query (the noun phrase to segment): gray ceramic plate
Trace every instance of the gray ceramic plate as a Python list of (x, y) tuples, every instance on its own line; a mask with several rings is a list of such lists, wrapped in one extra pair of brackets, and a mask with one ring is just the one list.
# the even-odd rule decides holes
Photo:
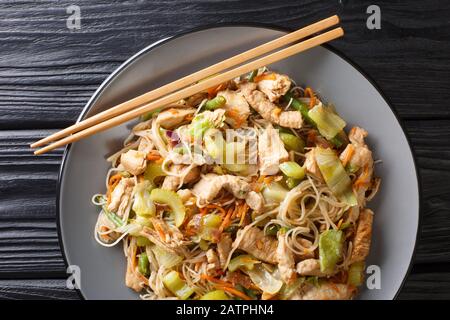
[[(358, 124), (369, 131), (369, 144), (374, 149), (375, 158), (383, 160), (382, 164), (377, 165), (376, 172), (382, 179), (381, 191), (370, 205), (375, 213), (373, 244), (367, 264), (379, 266), (381, 271), (381, 289), (363, 289), (359, 299), (393, 299), (397, 295), (408, 272), (414, 250), (419, 221), (419, 188), (413, 156), (406, 137), (390, 106), (368, 78), (339, 54), (327, 47), (319, 47), (275, 64), (271, 68), (289, 74), (299, 83), (308, 84), (317, 90), (326, 100), (334, 103), (342, 116), (351, 125)], [(135, 299), (139, 296), (124, 285), (125, 261), (121, 246), (108, 249), (100, 246), (94, 241), (93, 233), (98, 210), (89, 202), (93, 194), (105, 191), (104, 183), (108, 165), (105, 158), (120, 147), (132, 123), (96, 135), (76, 143), (66, 150), (60, 176), (58, 200), (59, 220), (59, 234), (66, 261), (70, 265), (78, 265), (81, 271), (81, 295), (87, 299)], [(222, 26), (195, 31), (150, 45), (124, 63), (101, 85), (85, 108), (80, 119), (91, 116), (105, 109), (230, 56), (282, 35), (284, 31), (252, 26)]]

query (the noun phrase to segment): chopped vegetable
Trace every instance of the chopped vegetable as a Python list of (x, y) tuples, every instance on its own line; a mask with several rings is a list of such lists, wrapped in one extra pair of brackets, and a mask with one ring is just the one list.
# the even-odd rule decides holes
[(287, 102), (292, 101), (290, 106), (293, 108), (297, 110), (301, 113), (303, 118), (310, 124), (314, 126), (315, 126), (315, 122), (310, 118), (309, 113), (309, 109), (307, 105), (299, 100), (295, 98), (291, 92), (289, 92), (284, 95), (283, 99)]
[(178, 272), (176, 271), (171, 271), (163, 277), (163, 282), (166, 288), (174, 294), (180, 299), (182, 300), (186, 300), (195, 292), (192, 288), (188, 286), (184, 280), (182, 280)]
[(181, 226), (184, 221), (185, 217), (185, 208), (179, 195), (174, 191), (156, 188), (152, 190), (150, 197), (152, 201), (168, 205), (172, 210), (173, 215), (175, 223), (177, 227)]
[(120, 219), (121, 218), (114, 213), (108, 210), (106, 205), (103, 205), (102, 207), (105, 214), (107, 218), (117, 226), (119, 227), (123, 225), (123, 221)]
[(300, 285), (302, 285), (305, 280), (305, 278), (303, 277), (299, 277), (295, 279), (295, 280), (288, 284), (284, 284), (282, 288), (279, 293), (278, 297), (282, 300), (287, 300), (299, 289)]
[(168, 269), (172, 268), (177, 265), (181, 262), (183, 261), (183, 257), (180, 256), (161, 247), (157, 245), (152, 245), (151, 249), (157, 260), (159, 265), (164, 267)]
[(152, 244), (149, 239), (146, 239), (148, 238), (142, 236), (139, 236), (136, 238), (136, 242), (137, 246), (142, 247), (144, 247)]
[(263, 189), (262, 194), (265, 200), (269, 202), (282, 202), (285, 198), (288, 192), (289, 191), (282, 187), (279, 183), (275, 182), (273, 182), (267, 186)]
[(275, 224), (273, 224), (271, 225), (265, 229), (265, 234), (271, 236), (276, 236), (279, 230), (280, 230), (280, 226)]
[(223, 290), (215, 290), (207, 293), (200, 298), (200, 300), (229, 300), (229, 298)]
[(149, 181), (145, 181), (140, 183), (136, 186), (137, 191), (136, 192), (132, 208), (135, 213), (139, 216), (147, 217), (154, 216), (156, 211), (155, 206), (153, 202), (150, 198), (151, 185)]
[(356, 262), (351, 265), (348, 272), (348, 284), (355, 286), (360, 286), (362, 283), (364, 279), (363, 273), (364, 271), (364, 263), (365, 262), (361, 261), (360, 262)]
[(154, 116), (159, 114), (162, 110), (162, 108), (157, 108), (156, 110), (146, 113), (145, 114), (141, 116), (142, 121), (146, 121), (151, 119)]
[(222, 96), (216, 96), (216, 97), (212, 99), (207, 101), (205, 105), (205, 109), (208, 110), (214, 110), (223, 107), (226, 103), (226, 99)]
[(252, 270), (255, 264), (260, 263), (260, 261), (256, 259), (249, 255), (240, 255), (230, 260), (228, 267), (228, 270), (232, 272), (238, 270), (236, 269), (242, 268), (246, 270)]
[(338, 261), (342, 258), (342, 251), (343, 243), (345, 239), (345, 235), (342, 231), (330, 229), (322, 233), (319, 238), (319, 258), (321, 271), (328, 274), (332, 274)]
[(310, 118), (315, 122), (320, 133), (322, 135), (329, 140), (337, 136), (339, 132), (341, 132), (346, 125), (345, 121), (333, 112), (329, 110), (321, 104), (318, 104), (312, 109), (308, 113)]
[(257, 68), (256, 70), (254, 70), (249, 74), (247, 79), (249, 83), (250, 82), (253, 82), (255, 77), (257, 76), (258, 72)]
[(304, 152), (305, 142), (299, 137), (293, 134), (282, 132), (280, 132), (279, 135), (285, 146), (288, 151), (293, 151), (302, 153)]
[(287, 177), (285, 181), (286, 184), (289, 189), (293, 189), (294, 188), (299, 184), (301, 180), (300, 179), (296, 179), (291, 177)]
[(266, 293), (274, 295), (274, 294), (278, 293), (283, 285), (282, 281), (277, 279), (267, 270), (260, 264), (256, 264), (252, 270), (246, 270), (246, 272), (254, 283), (262, 290)]
[(201, 239), (208, 240), (206, 241), (211, 241), (216, 239), (219, 232), (218, 230), (222, 223), (222, 218), (220, 215), (214, 214), (207, 214), (202, 217), (200, 231), (199, 235)]
[(152, 162), (147, 163), (147, 167), (144, 173), (144, 179), (148, 180), (152, 185), (155, 185), (155, 179), (158, 177), (162, 176), (166, 176), (166, 174), (162, 169), (162, 168), (161, 164), (156, 163)]
[(352, 189), (352, 184), (350, 179), (341, 162), (334, 151), (331, 149), (325, 149), (317, 147), (314, 152), (316, 161), (322, 175), (326, 183), (336, 197), (351, 206), (357, 205), (357, 200)]
[(148, 277), (150, 273), (148, 256), (147, 255), (145, 252), (142, 252), (139, 257), (138, 264), (138, 269), (141, 274), (147, 277)]
[(305, 169), (302, 167), (297, 163), (292, 161), (286, 161), (288, 162), (284, 162), (279, 165), (280, 170), (287, 176), (293, 178), (301, 180), (305, 177)]

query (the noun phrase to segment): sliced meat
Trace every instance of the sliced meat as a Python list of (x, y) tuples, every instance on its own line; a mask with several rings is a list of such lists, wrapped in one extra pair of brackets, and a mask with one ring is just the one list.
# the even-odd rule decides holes
[(225, 98), (226, 102), (223, 108), (225, 109), (225, 115), (226, 117), (225, 122), (229, 124), (234, 128), (238, 128), (242, 126), (246, 121), (250, 113), (250, 108), (248, 103), (245, 98), (236, 91), (228, 90), (217, 92), (217, 96), (221, 96)]
[(200, 175), (200, 168), (195, 166), (177, 165), (172, 165), (170, 171), (178, 175), (174, 176), (167, 176), (165, 177), (161, 188), (164, 189), (175, 191), (179, 188), (186, 183), (190, 183), (198, 179)]
[(250, 277), (243, 273), (239, 271), (234, 271), (236, 272), (227, 272), (224, 280), (228, 282), (231, 282), (234, 286), (239, 285), (240, 285), (248, 289), (249, 289), (255, 286)]
[(353, 287), (346, 284), (337, 284), (329, 282), (324, 282), (318, 287), (308, 284), (304, 285), (300, 290), (302, 290), (292, 298), (294, 299), (303, 300), (347, 300), (351, 299), (355, 291)]
[(353, 242), (353, 247), (352, 254), (350, 259), (350, 263), (364, 261), (369, 254), (371, 241), (373, 220), (373, 212), (369, 209), (365, 209), (360, 212), (357, 228)]
[(290, 88), (291, 84), (291, 80), (288, 76), (275, 73), (270, 74), (276, 77), (273, 79), (265, 79), (258, 82), (257, 85), (258, 89), (264, 93), (269, 99), (269, 100), (273, 102), (278, 100), (282, 96), (286, 94)]
[(148, 138), (146, 137), (141, 137), (141, 139), (139, 141), (138, 151), (147, 154), (152, 150), (153, 150), (154, 146), (153, 142)]
[(264, 93), (260, 91), (256, 90), (256, 84), (252, 83), (246, 83), (241, 86), (241, 91), (244, 96), (252, 108), (256, 110), (263, 118), (275, 124), (285, 127), (298, 129), (302, 127), (303, 121), (302, 117), (300, 112), (296, 111), (284, 111), (274, 103), (270, 101)]
[(279, 164), (289, 159), (289, 153), (285, 150), (284, 145), (277, 131), (270, 124), (259, 136), (258, 143), (258, 147), (259, 169), (261, 175), (276, 175), (279, 171)]
[(217, 244), (217, 250), (219, 257), (220, 262), (220, 266), (223, 268), (225, 265), (232, 247), (232, 239), (229, 233), (222, 233), (219, 241)]
[(125, 214), (126, 210), (130, 208), (131, 204), (131, 197), (134, 186), (134, 178), (122, 178), (118, 184), (114, 189), (111, 194), (111, 199), (109, 204), (107, 208), (109, 211), (114, 212), (121, 217)]
[(215, 198), (218, 195), (222, 188), (233, 194), (236, 198), (243, 199), (247, 196), (250, 190), (250, 185), (242, 178), (237, 176), (229, 175), (218, 175), (210, 173), (203, 176), (200, 181), (195, 184), (192, 190), (195, 195), (203, 202), (209, 202)]
[[(272, 237), (265, 235), (263, 231), (256, 227), (250, 227), (245, 233), (242, 240), (239, 244), (238, 248), (252, 255), (258, 259), (275, 265), (278, 261), (276, 253), (278, 245), (278, 241)], [(239, 238), (239, 233), (244, 231), (240, 230), (237, 235)]]
[(322, 277), (329, 276), (329, 274), (326, 274), (320, 271), (320, 264), (319, 260), (315, 259), (307, 259), (298, 263), (296, 269), (298, 274), (302, 276), (315, 276)]
[(278, 263), (278, 267), (282, 280), (286, 283), (291, 283), (296, 277), (295, 264), (294, 257), (292, 251), (287, 248), (285, 241), (285, 234), (279, 234), (278, 239), (278, 244), (276, 252), (276, 255)]
[(199, 114), (194, 118), (197, 119), (204, 119), (210, 122), (215, 128), (220, 127), (223, 123), (226, 117), (225, 116), (225, 110), (223, 109), (217, 109), (213, 111), (205, 111)]
[(192, 108), (170, 108), (159, 113), (156, 119), (156, 123), (162, 127), (166, 129), (172, 129), (182, 124), (190, 121), (190, 117), (195, 113), (196, 109)]
[(187, 202), (192, 196), (193, 198), (193, 193), (188, 189), (181, 189), (177, 191), (177, 193), (180, 197), (183, 203)]
[(315, 150), (314, 148), (305, 154), (305, 159), (304, 166), (307, 172), (311, 175), (322, 181), (323, 181), (323, 178), (319, 168), (315, 159), (315, 155), (314, 154)]
[(250, 191), (248, 195), (245, 200), (246, 200), (247, 205), (253, 210), (257, 212), (262, 212), (262, 211), (264, 208), (264, 199), (262, 195), (261, 194), (254, 191)]
[(207, 261), (208, 263), (206, 269), (209, 275), (215, 276), (217, 272), (220, 268), (220, 264), (219, 259), (214, 249), (209, 249), (206, 253)]
[(128, 150), (128, 151), (122, 154), (120, 158), (120, 161), (126, 171), (127, 171), (133, 175), (138, 175), (144, 172), (146, 168), (146, 153), (141, 151), (132, 150)]

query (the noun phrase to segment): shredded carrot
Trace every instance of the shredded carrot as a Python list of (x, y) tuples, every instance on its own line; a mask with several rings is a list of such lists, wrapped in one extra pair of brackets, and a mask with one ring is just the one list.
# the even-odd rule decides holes
[(240, 298), (244, 300), (252, 300), (251, 298), (242, 292), (238, 290), (231, 287), (223, 286), (216, 285), (218, 286), (215, 286), (219, 289), (223, 290), (230, 293), (231, 294)]
[(240, 213), (240, 219), (239, 226), (242, 226), (248, 210), (248, 207), (246, 203), (244, 203), (241, 208)]
[(352, 144), (348, 144), (348, 146), (345, 151), (345, 156), (342, 162), (343, 166), (345, 167), (349, 162), (353, 156), (355, 152), (355, 149)]
[(274, 116), (278, 118), (280, 115), (282, 111), (282, 109), (278, 107), (276, 107), (272, 112)]
[(239, 111), (233, 108), (227, 110), (225, 116), (233, 119), (235, 123), (235, 127), (238, 128), (242, 126), (242, 125), (245, 121), (245, 117), (242, 116)]
[(210, 89), (207, 89), (208, 96), (210, 99), (214, 97), (217, 93), (218, 92), (223, 88), (225, 87), (225, 84), (223, 83), (219, 84), (218, 86), (209, 88)]
[(233, 213), (233, 208), (230, 208), (227, 213), (227, 214), (223, 220), (222, 223), (219, 228), (220, 233), (227, 227), (228, 227), (231, 221), (231, 217)]
[(111, 200), (111, 195), (114, 189), (120, 181), (122, 177), (122, 175), (120, 174), (114, 174), (116, 175), (111, 176), (108, 182), (107, 195), (107, 204), (109, 204)]
[(339, 230), (343, 222), (343, 219), (340, 219), (338, 223), (337, 227)]
[(229, 287), (230, 286), (232, 286), (232, 283), (227, 282), (223, 280), (218, 279), (214, 277), (210, 276), (206, 274), (201, 274), (201, 279), (205, 280), (218, 284)]
[(369, 183), (369, 167), (366, 165), (364, 168), (363, 172), (354, 183), (354, 188), (358, 189), (361, 187), (367, 186)]
[(184, 119), (187, 121), (192, 121), (194, 117), (194, 115), (193, 114), (190, 114), (186, 115)]
[(158, 224), (155, 224), (153, 225), (155, 229), (158, 233), (158, 234), (162, 241), (165, 241), (166, 239), (166, 235), (164, 231)]
[(147, 154), (146, 159), (149, 161), (157, 161), (161, 159), (162, 158), (160, 154), (157, 150), (152, 150)]
[(221, 207), (217, 205), (213, 204), (208, 204), (206, 207), (206, 208), (211, 209), (216, 209), (220, 211), (221, 212), (221, 216), (224, 217), (226, 216), (226, 210)]
[(200, 210), (200, 214), (203, 216), (207, 214), (208, 210), (208, 208), (206, 207), (202, 207)]
[(316, 103), (316, 98), (313, 91), (310, 87), (306, 87), (304, 91), (305, 96), (309, 96), (310, 98), (310, 103), (309, 107), (310, 109), (313, 108)]
[(272, 183), (275, 179), (275, 177), (273, 176), (268, 176), (270, 177), (265, 177), (263, 180), (264, 184), (268, 185)]
[(260, 75), (254, 77), (253, 81), (256, 83), (265, 80), (276, 80), (276, 75), (273, 73), (264, 73)]

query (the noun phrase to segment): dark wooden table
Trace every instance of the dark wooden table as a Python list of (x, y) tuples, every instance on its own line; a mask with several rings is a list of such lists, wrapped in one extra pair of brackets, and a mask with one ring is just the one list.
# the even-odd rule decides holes
[[(90, 0), (48, 1), (3, 0), (0, 4), (0, 298), (18, 299), (27, 298), (78, 299), (77, 293), (67, 289), (65, 268), (57, 238), (55, 218), (56, 181), (62, 155), (61, 150), (39, 157), (33, 156), (28, 147), (29, 143), (55, 130), (73, 123), (89, 98), (104, 79), (127, 58), (154, 41), (201, 25), (228, 22), (256, 22), (296, 28), (338, 12), (346, 32), (345, 38), (332, 44), (359, 65), (376, 80), (400, 116), (411, 139), (418, 162), (423, 193), (422, 228), (413, 268), (400, 295), (404, 299), (418, 298), (437, 299), (450, 298), (450, 21), (450, 2), (446, 0), (412, 1), (379, 0), (375, 3), (381, 7), (381, 29), (370, 30), (366, 27), (367, 9), (373, 0), (286, 0), (258, 1), (216, 0), (150, 1), (138, 0), (120, 1), (114, 0), (94, 1)], [(69, 30), (66, 24), (69, 14), (65, 11), (71, 3), (81, 8), (81, 29)]]

